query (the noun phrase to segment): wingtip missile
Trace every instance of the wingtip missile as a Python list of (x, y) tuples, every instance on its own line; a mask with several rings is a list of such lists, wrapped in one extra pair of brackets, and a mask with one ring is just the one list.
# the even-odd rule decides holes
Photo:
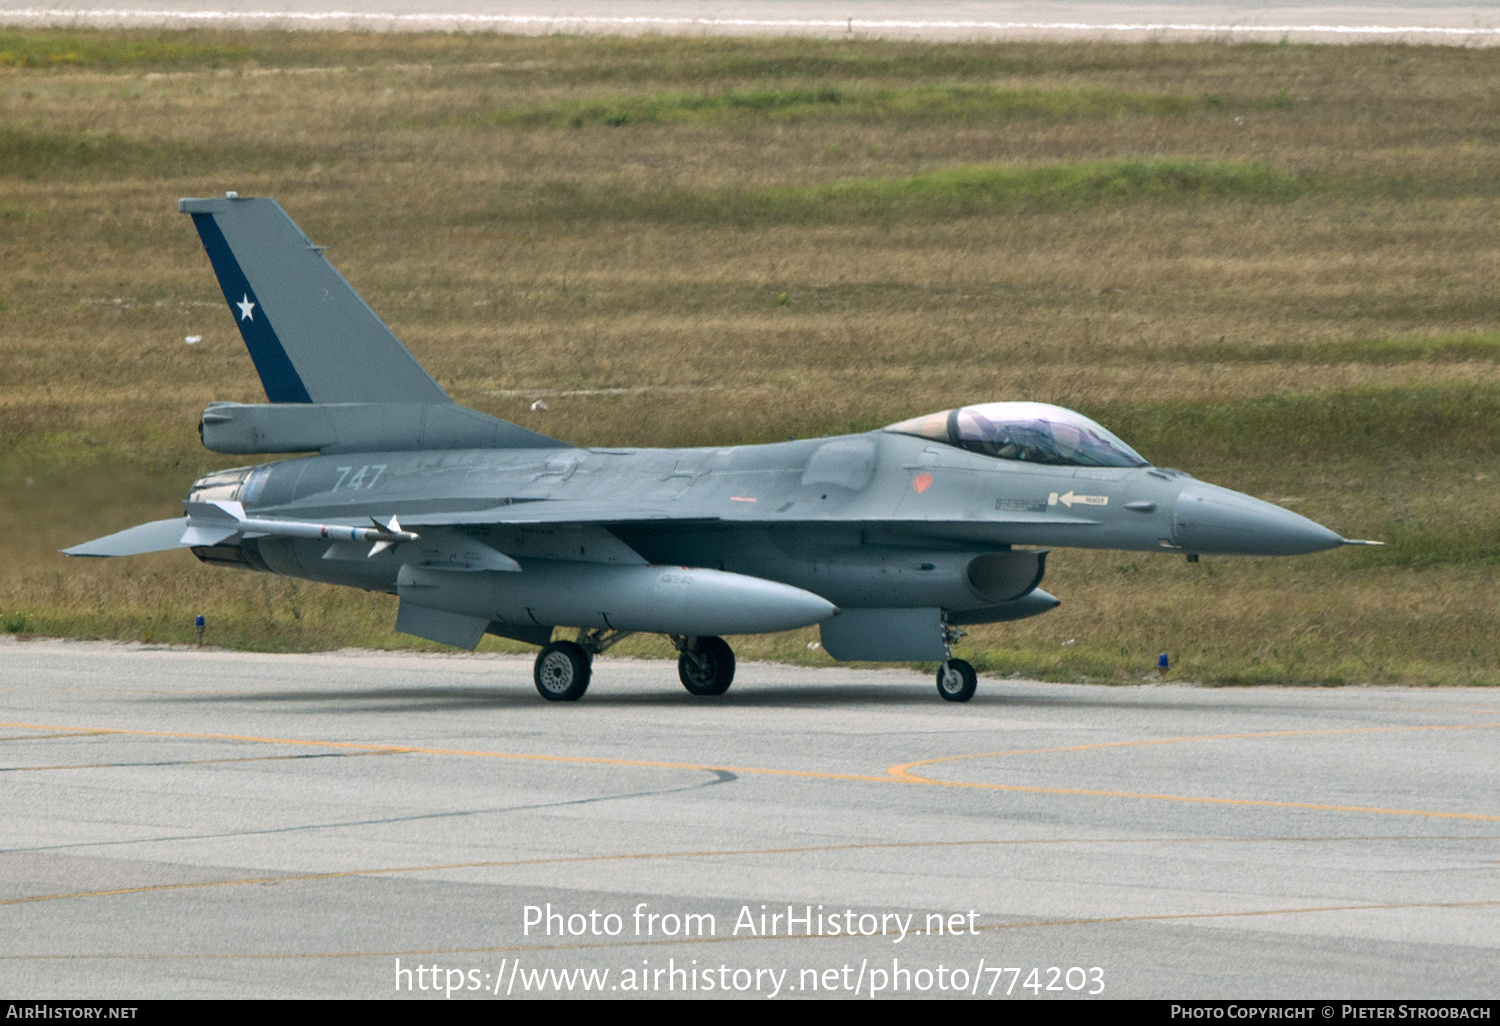
[(401, 529), (397, 517), (393, 515), (386, 524), (370, 516), (373, 527), (356, 527), (245, 516), (241, 503), (224, 501), (198, 502), (184, 502), (187, 518), (183, 544), (215, 544), (235, 535), (260, 535), (276, 537), (317, 538), (339, 541), (366, 541), (374, 543), (370, 557), (396, 544), (420, 540), (419, 534)]

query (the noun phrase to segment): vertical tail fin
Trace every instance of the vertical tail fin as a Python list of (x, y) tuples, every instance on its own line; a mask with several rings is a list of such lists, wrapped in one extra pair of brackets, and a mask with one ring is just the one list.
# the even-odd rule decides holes
[(179, 200), (179, 210), (191, 215), (269, 399), (272, 403), (447, 403), (450, 398), (274, 200), (267, 198), (239, 198), (231, 193), (224, 198)]

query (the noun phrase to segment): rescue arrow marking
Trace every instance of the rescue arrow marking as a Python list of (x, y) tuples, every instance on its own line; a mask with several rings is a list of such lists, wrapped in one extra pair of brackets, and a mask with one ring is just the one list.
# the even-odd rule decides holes
[(1061, 503), (1069, 508), (1074, 504), (1096, 505), (1103, 506), (1108, 504), (1108, 496), (1099, 496), (1075, 494), (1072, 490), (1062, 495), (1054, 492), (1049, 494), (1048, 505), (1055, 505)]

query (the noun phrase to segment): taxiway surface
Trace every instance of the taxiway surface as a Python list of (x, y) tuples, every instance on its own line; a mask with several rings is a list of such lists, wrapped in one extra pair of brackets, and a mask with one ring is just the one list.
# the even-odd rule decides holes
[[(883, 972), (886, 992), (1031, 998), (1030, 969), (1043, 997), (1080, 996), (1102, 979), (1106, 996), (1496, 997), (1500, 929), (1500, 693), (1474, 689), (1228, 689), (1074, 686), (985, 679), (971, 704), (943, 704), (927, 677), (908, 671), (744, 665), (729, 695), (704, 701), (685, 694), (670, 663), (599, 659), (590, 693), (575, 706), (540, 701), (525, 657), (347, 653), (282, 656), (42, 640), (0, 642), (0, 984), (8, 997), (253, 996), (435, 996), (422, 984), (459, 982), (458, 997), (583, 992), (583, 977), (536, 977), (537, 971), (590, 969), (603, 991), (656, 979), (650, 993), (744, 993), (789, 996), (868, 994)], [(814, 936), (759, 917), (788, 907), (862, 928), (886, 927), (886, 936)], [(683, 937), (684, 915), (713, 915), (713, 935)], [(526, 930), (528, 905), (569, 918)]]

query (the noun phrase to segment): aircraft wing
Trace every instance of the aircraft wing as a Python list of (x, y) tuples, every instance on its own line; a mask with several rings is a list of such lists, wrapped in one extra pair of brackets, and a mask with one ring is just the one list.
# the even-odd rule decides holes
[(423, 513), (403, 516), (403, 523), (413, 526), (564, 524), (662, 522), (711, 522), (724, 518), (713, 516), (684, 516), (659, 508), (630, 508), (615, 504), (558, 500), (543, 500), (518, 503), (481, 510)]
[(82, 557), (109, 557), (141, 554), (187, 547), (189, 543), (183, 541), (187, 526), (187, 519), (183, 517), (146, 523), (63, 550), (64, 555)]
[[(914, 527), (926, 523), (918, 518), (872, 521), (834, 516), (809, 520), (804, 517), (786, 518), (735, 509), (727, 516), (681, 514), (662, 508), (629, 508), (614, 504), (560, 500), (544, 500), (509, 504), (480, 510), (435, 511), (402, 516), (404, 525), (411, 528), (461, 526), (552, 524), (708, 523), (715, 522), (762, 523), (832, 523), (869, 522), (892, 526), (903, 523)], [(78, 557), (115, 557), (163, 551), (210, 543), (210, 539), (190, 536), (187, 517), (147, 523), (63, 550), (64, 555)], [(1065, 515), (1013, 512), (998, 520), (977, 521), (986, 525), (1017, 524), (1059, 526), (1092, 526), (1099, 521)], [(357, 523), (368, 518), (352, 518), (345, 516), (330, 519)]]
[[(854, 517), (835, 515), (812, 517), (791, 515), (779, 516), (771, 510), (763, 512), (749, 508), (732, 508), (717, 516), (700, 507), (698, 511), (674, 511), (666, 507), (627, 507), (616, 504), (565, 500), (536, 500), (477, 510), (459, 511), (437, 511), (402, 515), (402, 523), (411, 526), (462, 526), (542, 524), (614, 524), (664, 522), (683, 523), (723, 522), (776, 524), (791, 523), (926, 523), (921, 517), (884, 518)], [(973, 522), (986, 525), (1098, 526), (1099, 521), (1065, 514), (1015, 511)], [(951, 523), (951, 517), (935, 514), (931, 522)]]

